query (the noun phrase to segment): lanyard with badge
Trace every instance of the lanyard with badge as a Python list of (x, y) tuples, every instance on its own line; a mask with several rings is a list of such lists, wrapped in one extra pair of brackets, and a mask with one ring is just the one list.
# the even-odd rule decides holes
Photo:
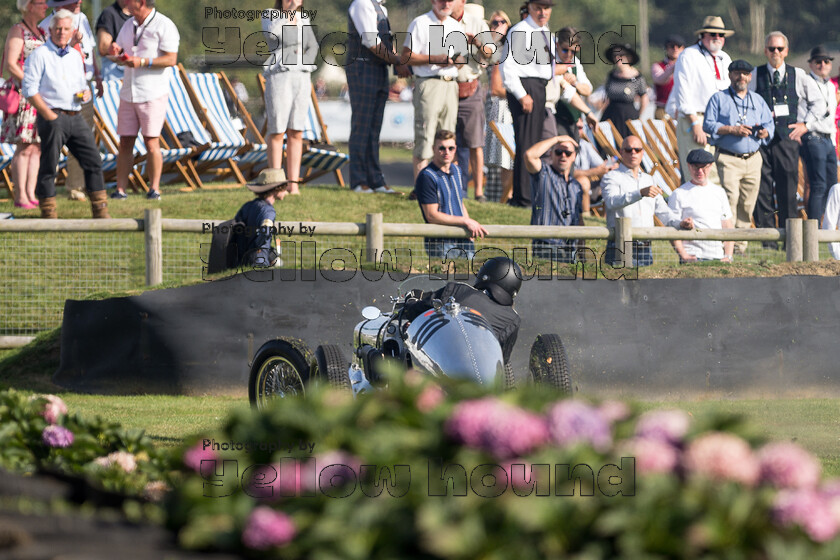
[[(737, 98), (733, 93), (731, 86), (728, 91), (738, 114), (738, 123), (746, 125), (747, 123), (747, 117), (748, 111), (751, 107), (755, 112), (756, 108), (753, 101), (748, 92), (743, 101), (743, 104), (739, 106)], [(748, 108), (747, 102), (749, 101), (750, 106)]]
[[(155, 9), (154, 12), (149, 20), (140, 26), (135, 27), (134, 32), (133, 42), (134, 46), (133, 49), (133, 53), (136, 57), (139, 43), (148, 27), (152, 22), (157, 14)], [(142, 27), (139, 34), (136, 32)]]
[(812, 72), (811, 74), (812, 78), (816, 84), (821, 96), (825, 102), (826, 106), (826, 111), (822, 118), (824, 119), (829, 117), (831, 113), (831, 87), (828, 85), (829, 81), (817, 76)]
[(774, 90), (773, 79), (772, 80), (769, 70), (767, 76), (768, 84), (773, 104), (773, 112), (774, 118), (785, 117), (789, 116), (790, 113), (788, 103), (787, 89), (788, 87), (789, 73), (786, 66), (784, 79), (777, 88), (784, 90), (784, 93), (782, 98), (783, 104), (778, 103), (777, 97), (773, 91)]

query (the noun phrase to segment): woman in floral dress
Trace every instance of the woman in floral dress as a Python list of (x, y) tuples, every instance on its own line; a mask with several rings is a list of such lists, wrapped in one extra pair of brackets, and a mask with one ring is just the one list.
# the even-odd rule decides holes
[[(0, 142), (15, 144), (15, 154), (11, 164), (14, 187), (14, 202), (16, 207), (29, 209), (38, 207), (35, 191), (40, 159), (40, 141), (35, 124), (36, 118), (36, 109), (21, 96), (19, 110), (13, 114), (5, 115), (0, 128)], [(19, 88), (23, 79), (23, 69), (25, 60), (34, 49), (42, 45), (46, 39), (44, 31), (38, 28), (38, 23), (44, 19), (47, 9), (47, 0), (17, 0), (17, 6), (23, 15), (22, 20), (10, 28), (5, 43), (2, 73)]]

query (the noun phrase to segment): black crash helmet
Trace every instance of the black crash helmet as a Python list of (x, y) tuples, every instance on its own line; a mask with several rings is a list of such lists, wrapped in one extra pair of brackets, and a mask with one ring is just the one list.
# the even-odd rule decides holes
[(502, 257), (495, 257), (486, 261), (477, 274), (474, 288), (489, 291), (495, 301), (502, 305), (512, 305), (514, 299), (518, 294), (522, 281), (522, 271), (518, 264), (510, 258)]

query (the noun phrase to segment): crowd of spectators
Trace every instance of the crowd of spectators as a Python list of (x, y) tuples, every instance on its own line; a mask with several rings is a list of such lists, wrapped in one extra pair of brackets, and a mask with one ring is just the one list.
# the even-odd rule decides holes
[[(664, 40), (665, 57), (651, 65), (652, 91), (637, 67), (640, 59), (633, 45), (616, 41), (597, 55), (612, 66), (596, 103), (592, 84), (580, 59), (580, 33), (571, 26), (554, 33), (548, 27), (554, 0), (527, 0), (520, 6), (518, 23), (501, 10), (486, 17), (482, 8), (462, 0), (430, 0), (430, 10), (411, 21), (403, 43), (397, 46), (383, 0), (353, 0), (348, 11), (349, 53), (346, 93), (351, 105), (350, 188), (357, 193), (393, 193), (379, 164), (379, 141), (386, 101), (412, 101), (414, 108), (413, 172), (416, 184), (410, 198), (419, 200), (425, 222), (464, 225), (474, 235), (483, 235), (483, 228), (468, 217), (463, 201), (471, 186), (478, 202), (495, 201), (532, 209), (532, 225), (582, 224), (594, 202), (603, 200), (608, 226), (619, 216), (630, 216), (636, 225), (651, 225), (655, 214), (663, 224), (682, 228), (699, 211), (706, 226), (783, 227), (787, 218), (796, 216), (800, 157), (807, 173), (806, 213), (817, 220), (824, 216), (837, 175), (838, 88), (829, 51), (820, 45), (811, 50), (808, 70), (788, 66), (789, 42), (785, 34), (774, 30), (764, 39), (767, 64), (754, 67), (744, 59), (734, 60), (723, 49), (733, 32), (718, 15), (706, 17), (689, 42), (674, 34)], [(90, 193), (95, 215), (108, 215), (101, 184), (102, 171), (93, 137), (94, 123), (93, 96), (102, 94), (102, 79), (121, 79), (117, 184), (111, 199), (125, 200), (137, 134), (142, 133), (147, 150), (148, 199), (159, 200), (162, 169), (160, 141), (167, 105), (166, 68), (177, 64), (180, 36), (174, 23), (155, 8), (155, 0), (116, 0), (101, 12), (93, 28), (82, 10), (83, 0), (16, 0), (22, 19), (11, 27), (5, 43), (3, 69), (10, 77), (4, 88), (20, 90), (21, 104), (3, 118), (0, 140), (16, 145), (12, 168), (15, 207), (41, 209), (42, 217), (55, 217), (55, 164), (64, 145), (68, 149), (67, 186), (79, 199)], [(262, 29), (274, 51), (264, 70), (268, 169), (284, 169), (288, 194), (298, 194), (310, 91), (323, 98), (327, 83), (311, 80), (319, 47), (313, 27), (303, 17), (301, 0), (276, 0), (273, 8), (281, 17), (263, 17)], [(641, 166), (646, 145), (625, 123), (645, 115), (653, 92), (656, 117), (674, 122), (682, 184), (671, 199)], [(619, 157), (608, 158), (584, 131), (598, 123), (592, 105), (618, 130)], [(714, 256), (729, 259), (747, 249), (742, 241), (732, 251), (675, 243), (682, 262)], [(579, 244), (551, 239), (534, 241), (534, 247), (558, 260), (573, 260)], [(633, 248), (636, 262), (650, 264), (649, 247), (642, 243)], [(512, 130), (512, 142), (503, 142), (487, 122)], [(727, 211), (710, 218), (722, 191), (728, 203)], [(433, 47), (441, 36), (456, 39), (449, 51)], [(451, 240), (426, 240), (433, 253), (448, 245)], [(470, 244), (452, 243), (470, 252)], [(827, 215), (826, 227), (838, 220)], [(241, 97), (248, 93), (238, 82)]]

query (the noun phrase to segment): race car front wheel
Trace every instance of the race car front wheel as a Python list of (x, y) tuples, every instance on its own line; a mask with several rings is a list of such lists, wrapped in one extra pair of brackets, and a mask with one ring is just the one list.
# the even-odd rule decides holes
[(292, 341), (281, 339), (268, 341), (258, 350), (251, 366), (249, 382), (249, 397), (251, 405), (259, 409), (265, 408), (270, 401), (275, 398), (286, 398), (296, 396), (303, 396), (305, 392), (305, 386), (309, 381), (311, 356), (305, 345), (300, 341)]
[(537, 336), (535, 341), (531, 348), (529, 367), (531, 375), (535, 383), (555, 388), (566, 393), (571, 393), (571, 382), (568, 372), (566, 353), (560, 337), (555, 334), (542, 334)]

